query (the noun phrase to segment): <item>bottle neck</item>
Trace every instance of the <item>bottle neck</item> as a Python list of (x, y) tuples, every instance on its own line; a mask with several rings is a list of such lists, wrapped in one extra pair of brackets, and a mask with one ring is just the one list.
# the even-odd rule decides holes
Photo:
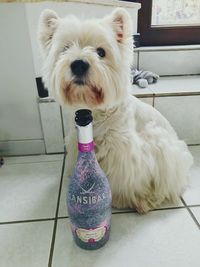
[(77, 126), (78, 143), (78, 148), (79, 152), (92, 152), (94, 150), (93, 135), (92, 123), (91, 123), (86, 126), (81, 126), (77, 125), (76, 128)]

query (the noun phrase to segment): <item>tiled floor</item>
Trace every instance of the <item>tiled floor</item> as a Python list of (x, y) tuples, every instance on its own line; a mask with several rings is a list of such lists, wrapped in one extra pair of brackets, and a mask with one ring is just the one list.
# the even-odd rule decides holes
[(159, 267), (200, 267), (200, 261), (199, 255), (200, 247), (200, 146), (191, 146), (190, 149), (195, 158), (195, 164), (191, 171), (191, 183), (177, 207), (167, 205), (146, 215), (140, 215), (129, 210), (113, 210), (112, 223), (112, 229), (110, 239), (106, 246), (96, 251), (85, 251), (77, 247), (72, 240), (65, 204), (65, 195), (67, 183), (64, 173), (65, 159), (63, 155), (16, 157), (5, 159), (5, 164), (0, 170), (0, 267), (7, 267), (113, 267), (144, 267), (148, 266)]

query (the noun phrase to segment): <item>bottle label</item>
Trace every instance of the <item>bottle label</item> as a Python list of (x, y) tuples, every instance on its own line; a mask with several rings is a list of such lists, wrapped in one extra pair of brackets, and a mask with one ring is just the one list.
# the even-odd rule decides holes
[(79, 239), (84, 242), (87, 243), (94, 243), (100, 241), (104, 236), (107, 230), (107, 226), (103, 225), (103, 226), (97, 228), (91, 229), (77, 228), (74, 226), (71, 227), (74, 228), (74, 231)]
[(92, 142), (84, 144), (82, 143), (78, 143), (78, 150), (81, 152), (91, 152), (94, 148), (94, 143), (92, 140)]
[[(107, 198), (106, 192), (105, 194), (103, 191), (103, 193), (96, 195), (90, 195), (85, 193), (90, 193), (90, 192), (86, 191), (83, 187), (82, 190), (85, 190), (85, 192), (83, 191), (79, 194), (81, 195), (69, 194), (69, 199), (73, 202), (77, 204), (86, 205), (93, 205), (97, 204), (101, 201)], [(94, 192), (91, 192), (91, 194), (92, 193)]]

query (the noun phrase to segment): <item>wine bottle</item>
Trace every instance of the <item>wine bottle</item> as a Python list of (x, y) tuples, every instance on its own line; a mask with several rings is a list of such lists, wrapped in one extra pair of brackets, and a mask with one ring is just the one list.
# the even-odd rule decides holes
[(108, 241), (110, 232), (111, 222), (111, 192), (107, 178), (99, 165), (95, 155), (93, 139), (92, 120), (93, 120), (91, 111), (86, 109), (80, 109), (75, 114), (75, 119), (78, 136), (78, 156), (74, 172), (69, 181), (67, 197), (67, 202), (68, 212), (71, 224), (71, 228), (74, 240), (78, 246), (85, 249), (92, 250), (100, 248)]

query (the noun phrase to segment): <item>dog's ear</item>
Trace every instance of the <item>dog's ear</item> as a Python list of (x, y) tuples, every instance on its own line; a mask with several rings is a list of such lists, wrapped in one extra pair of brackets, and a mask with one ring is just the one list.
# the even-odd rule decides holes
[(41, 14), (39, 19), (38, 34), (38, 39), (41, 50), (42, 53), (45, 54), (47, 53), (52, 40), (52, 39), (57, 27), (59, 18), (57, 14), (53, 11), (49, 9), (45, 9)]
[(113, 29), (116, 35), (116, 38), (117, 42), (122, 43), (128, 38), (130, 38), (132, 34), (132, 21), (131, 17), (127, 11), (123, 8), (116, 8), (111, 14), (108, 19), (109, 19), (109, 23), (111, 23)]

